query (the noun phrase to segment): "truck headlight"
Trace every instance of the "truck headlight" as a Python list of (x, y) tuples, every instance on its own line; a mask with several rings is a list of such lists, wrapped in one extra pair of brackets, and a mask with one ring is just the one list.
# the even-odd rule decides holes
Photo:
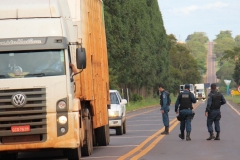
[(61, 116), (58, 118), (58, 122), (61, 124), (66, 124), (67, 122), (67, 117), (65, 116)]
[(57, 105), (59, 109), (65, 109), (66, 107), (66, 102), (62, 100), (60, 101), (59, 101)]
[(110, 111), (109, 114), (110, 117), (114, 117), (119, 116), (119, 111)]

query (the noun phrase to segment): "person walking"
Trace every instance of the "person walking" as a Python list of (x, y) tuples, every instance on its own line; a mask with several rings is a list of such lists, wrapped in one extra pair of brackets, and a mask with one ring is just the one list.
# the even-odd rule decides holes
[[(189, 141), (191, 140), (190, 136), (191, 128), (191, 122), (193, 114), (192, 108), (193, 110), (192, 104), (197, 102), (196, 101), (196, 100), (193, 94), (193, 93), (190, 92), (190, 86), (189, 84), (185, 84), (184, 90), (181, 94), (180, 92), (179, 94), (175, 104), (175, 111), (177, 115), (179, 113), (179, 117), (181, 118), (180, 123), (180, 129), (181, 133), (179, 134), (179, 138), (184, 139), (185, 137), (184, 132), (186, 127), (186, 132), (187, 132), (186, 136), (186, 140)], [(179, 109), (179, 112), (178, 111)]]
[[(221, 93), (217, 91), (215, 82), (212, 84), (211, 85), (211, 91), (208, 95), (207, 107), (206, 108), (205, 114), (207, 117), (207, 125), (208, 131), (210, 135), (206, 140), (212, 140), (212, 139), (216, 140), (220, 140), (220, 122), (221, 116), (220, 107), (226, 103), (226, 101), (222, 94)], [(215, 126), (216, 137), (214, 136), (213, 131), (213, 126), (212, 128), (213, 121)]]
[(163, 85), (159, 85), (158, 87), (160, 96), (160, 102), (161, 110), (160, 108), (162, 115), (162, 120), (165, 127), (165, 130), (160, 134), (164, 135), (168, 135), (169, 133), (169, 118), (168, 113), (170, 110), (169, 106), (170, 106), (171, 103), (170, 94), (169, 92), (165, 90)]

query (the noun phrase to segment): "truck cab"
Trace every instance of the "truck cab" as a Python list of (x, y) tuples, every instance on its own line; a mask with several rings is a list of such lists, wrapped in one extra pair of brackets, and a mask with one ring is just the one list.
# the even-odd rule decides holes
[(205, 100), (206, 98), (204, 84), (195, 84), (196, 99), (199, 100)]

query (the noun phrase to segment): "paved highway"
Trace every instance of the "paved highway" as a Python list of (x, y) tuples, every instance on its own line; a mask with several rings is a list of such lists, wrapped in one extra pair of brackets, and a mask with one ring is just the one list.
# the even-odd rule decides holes
[[(220, 141), (213, 141), (215, 140), (207, 141), (206, 139), (209, 135), (207, 131), (206, 122), (206, 118), (204, 114), (206, 105), (205, 101), (200, 101), (194, 106), (196, 114), (192, 122), (191, 141), (181, 140), (178, 136), (179, 132), (179, 121), (176, 120), (176, 116), (173, 104), (170, 108), (169, 116), (170, 118), (170, 134), (165, 136), (160, 134), (164, 128), (159, 107), (160, 106), (151, 107), (144, 109), (127, 113), (127, 133), (121, 136), (116, 136), (115, 130), (111, 130), (110, 145), (105, 147), (95, 147), (92, 155), (88, 157), (82, 157), (82, 159), (91, 160), (137, 160), (193, 160), (238, 160), (240, 156), (239, 147), (240, 141), (239, 137), (240, 133), (239, 125), (240, 121), (240, 106), (229, 102), (222, 106), (221, 132)], [(24, 153), (19, 153), (18, 160), (68, 160), (62, 155), (61, 151), (38, 151), (40, 152)], [(208, 53), (207, 64), (208, 68), (207, 77), (207, 82), (210, 83), (216, 82), (215, 57), (212, 53), (213, 43), (208, 43), (209, 52)]]
[(216, 63), (215, 61), (216, 57), (214, 53), (213, 55), (213, 49), (214, 45), (213, 42), (208, 42), (208, 48), (207, 63), (207, 83), (214, 83), (218, 82), (216, 80)]
[[(237, 127), (240, 122), (240, 107), (231, 103), (222, 106), (221, 133), (221, 141), (215, 141), (214, 140), (208, 141), (206, 139), (209, 135), (207, 131), (206, 122), (206, 118), (204, 115), (206, 105), (204, 101), (199, 101), (195, 107), (196, 116), (193, 118), (192, 125), (191, 141), (182, 140), (178, 138), (179, 130), (179, 122), (175, 119), (176, 115), (174, 111), (174, 107), (172, 106), (169, 114), (171, 123), (170, 128), (170, 134), (165, 136), (161, 135), (160, 134), (164, 127), (162, 123), (159, 107), (154, 107), (134, 112), (128, 113), (127, 132), (125, 135), (119, 136), (115, 136), (115, 130), (111, 130), (111, 141), (109, 146), (103, 147), (94, 147), (94, 153), (89, 157), (82, 157), (82, 159), (91, 160), (119, 160), (123, 159), (156, 160), (162, 159), (167, 160), (191, 160), (189, 159), (200, 160), (206, 159), (209, 160), (235, 160), (240, 159), (239, 147), (240, 139), (239, 141), (240, 129)], [(18, 160), (68, 160), (63, 157), (61, 151), (40, 151), (42, 152), (26, 153), (20, 153)]]

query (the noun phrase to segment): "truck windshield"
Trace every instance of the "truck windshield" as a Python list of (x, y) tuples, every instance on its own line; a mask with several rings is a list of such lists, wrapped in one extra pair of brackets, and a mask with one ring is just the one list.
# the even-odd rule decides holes
[(6, 78), (22, 78), (35, 77), (52, 76), (65, 75), (65, 69), (64, 64), (65, 60), (64, 55), (64, 51), (62, 50), (53, 50), (49, 51), (30, 51), (8, 52), (1, 52), (0, 55), (0, 77), (1, 79)]

